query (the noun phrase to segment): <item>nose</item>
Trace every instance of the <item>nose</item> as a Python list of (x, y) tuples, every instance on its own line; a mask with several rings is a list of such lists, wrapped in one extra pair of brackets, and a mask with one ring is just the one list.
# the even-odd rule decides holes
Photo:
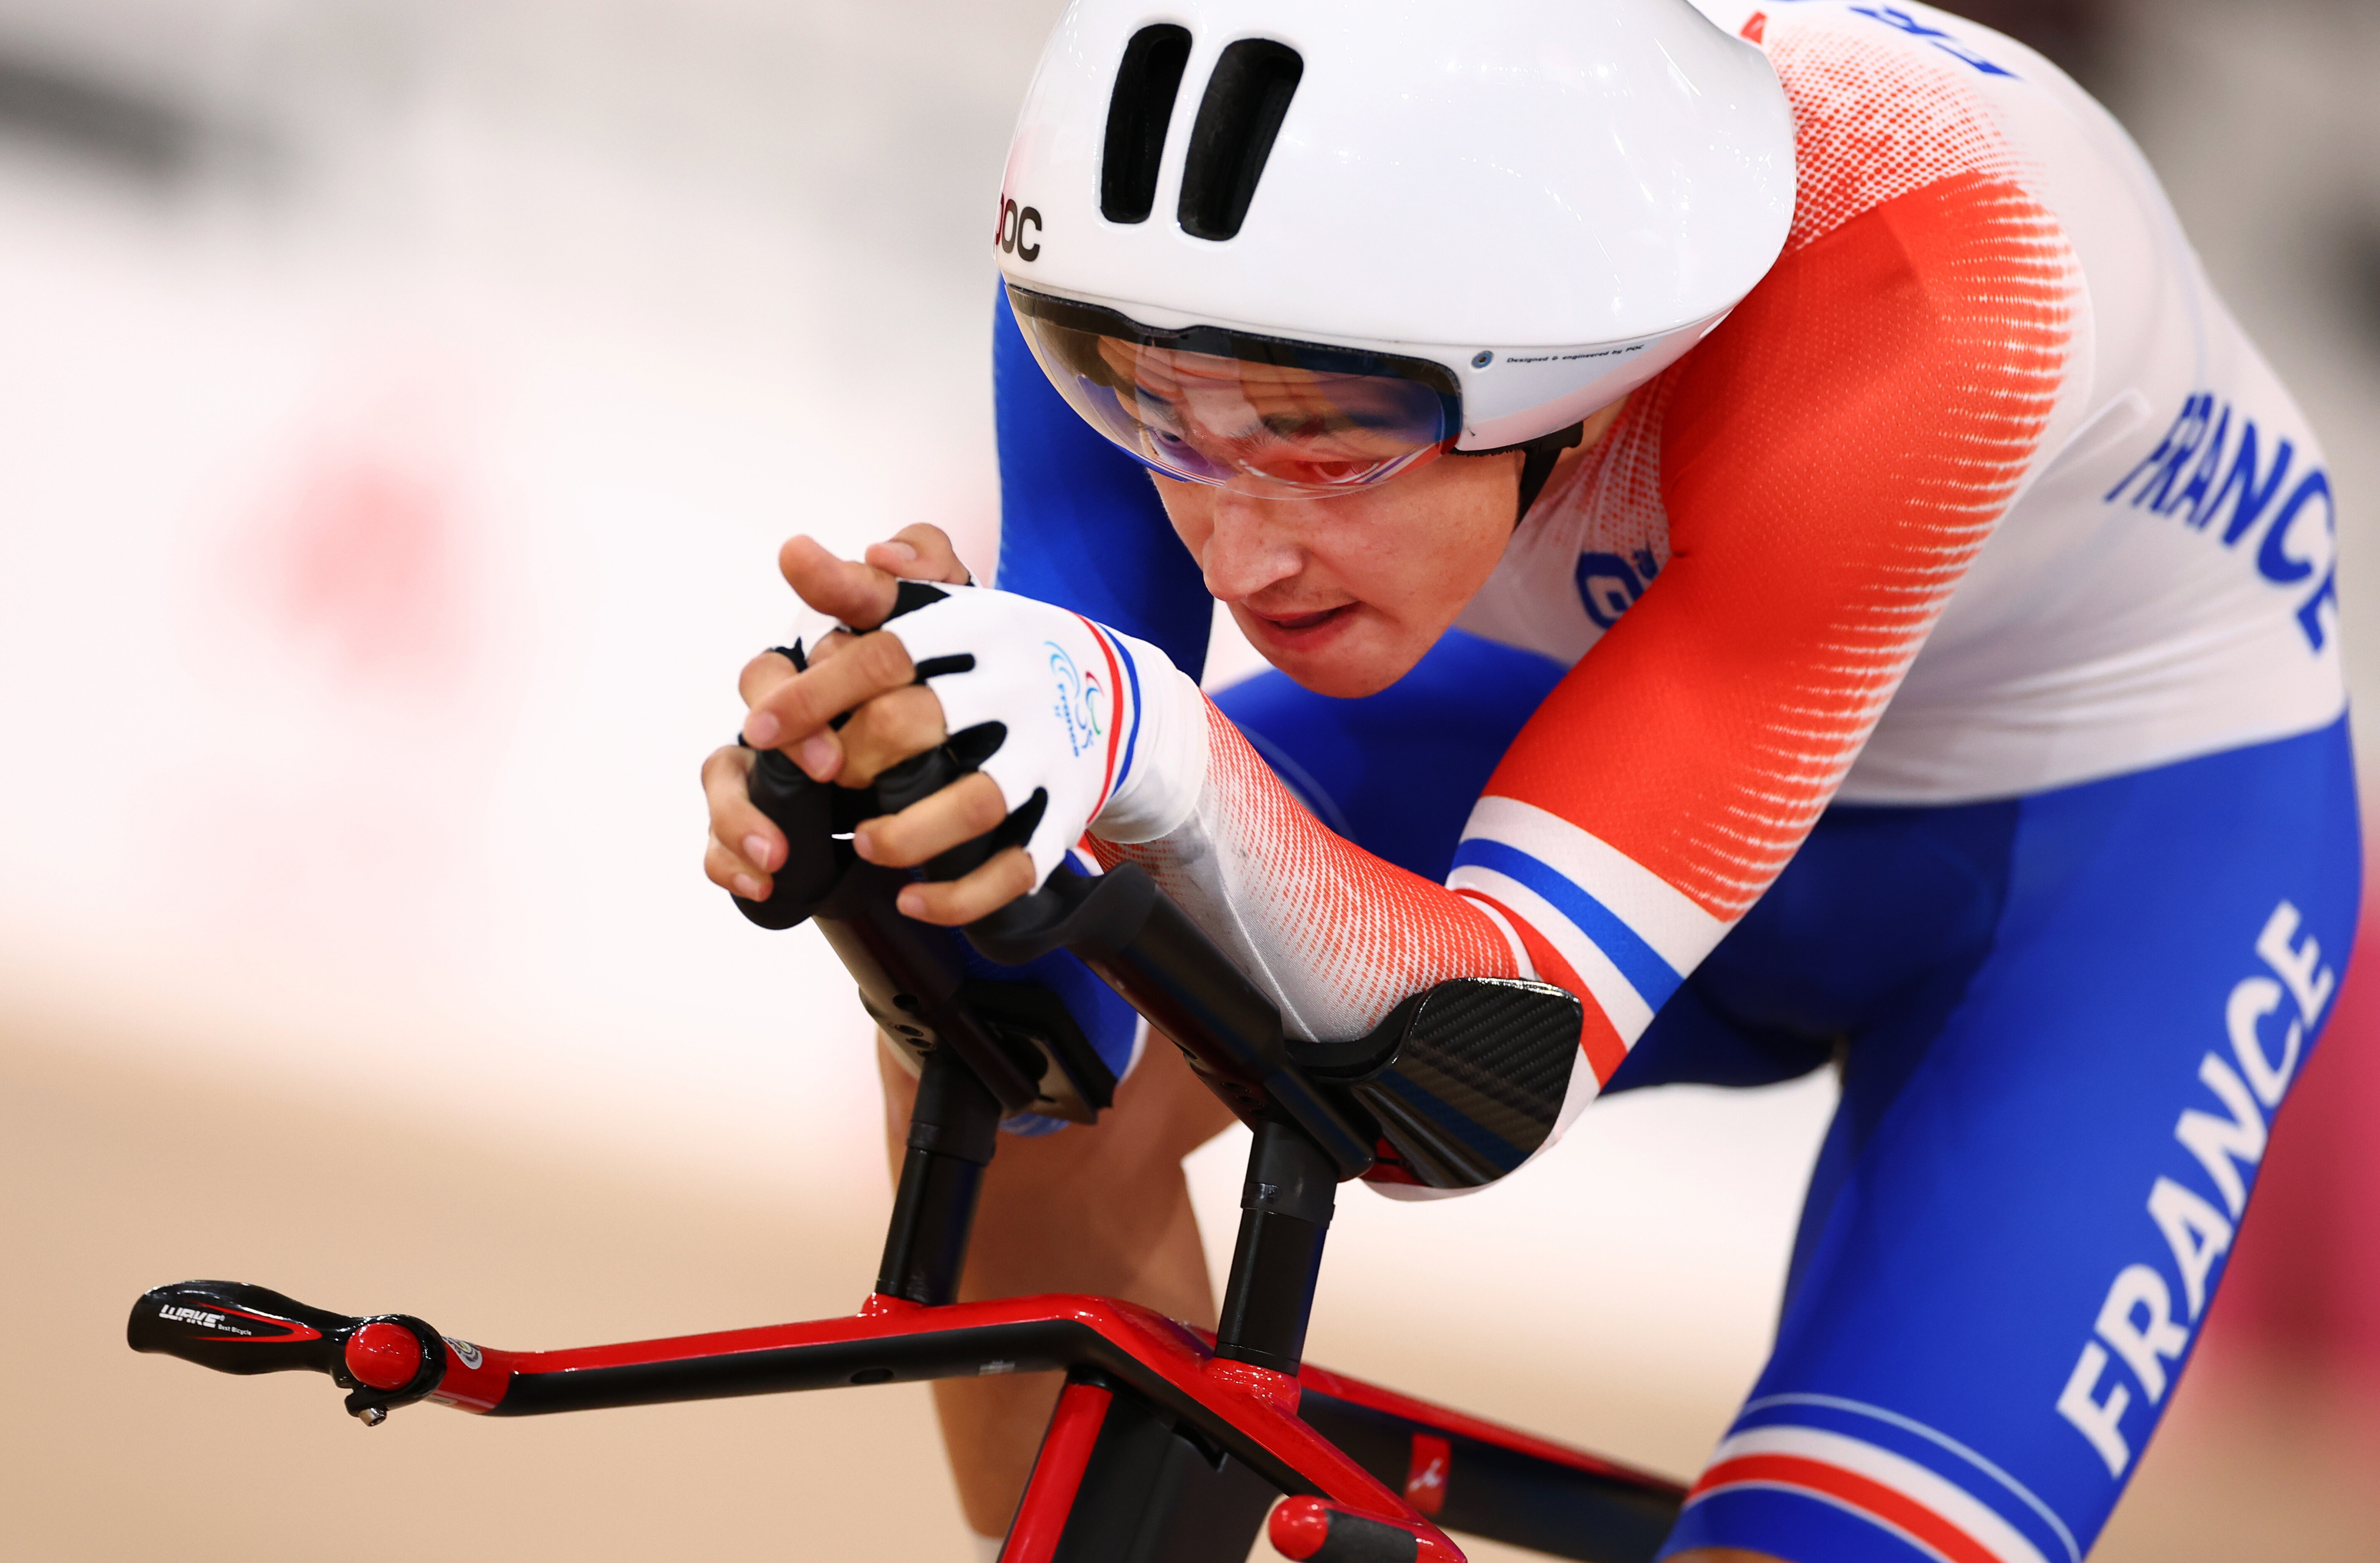
[(1305, 564), (1305, 551), (1298, 540), (1294, 512), (1302, 510), (1301, 502), (1256, 498), (1228, 487), (1215, 491), (1211, 529), (1198, 558), (1208, 591), (1222, 601), (1245, 601), (1274, 585), (1301, 574)]

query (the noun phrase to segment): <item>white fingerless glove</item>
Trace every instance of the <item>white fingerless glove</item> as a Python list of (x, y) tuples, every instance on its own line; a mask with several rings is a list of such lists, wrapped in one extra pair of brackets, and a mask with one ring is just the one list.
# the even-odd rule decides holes
[(941, 704), (953, 747), (994, 781), (1012, 817), (1043, 794), (1042, 812), (1025, 842), (1038, 887), (1087, 830), (1108, 841), (1142, 842), (1170, 833), (1191, 814), (1204, 781), (1207, 747), (1204, 697), (1159, 648), (1050, 604), (986, 588), (904, 583), (903, 603), (937, 593), (921, 606), (899, 612), (880, 627), (899, 639)]

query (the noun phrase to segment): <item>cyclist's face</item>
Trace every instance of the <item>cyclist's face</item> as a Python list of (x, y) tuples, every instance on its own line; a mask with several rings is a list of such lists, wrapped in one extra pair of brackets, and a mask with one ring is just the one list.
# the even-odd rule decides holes
[(1377, 693), (1412, 670), (1492, 574), (1512, 533), (1521, 454), (1440, 457), (1378, 483), (1326, 499), (1258, 497), (1239, 488), (1155, 479), (1174, 527), (1201, 566), (1210, 593), (1228, 606), (1245, 634), (1267, 659), (1300, 684), (1323, 695), (1348, 697)]

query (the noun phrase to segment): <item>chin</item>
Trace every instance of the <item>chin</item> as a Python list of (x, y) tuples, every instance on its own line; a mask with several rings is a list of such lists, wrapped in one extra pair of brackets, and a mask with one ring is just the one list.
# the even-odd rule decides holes
[(1378, 693), (1395, 684), (1420, 660), (1420, 653), (1402, 657), (1365, 648), (1342, 647), (1325, 651), (1307, 653), (1266, 651), (1267, 660), (1303, 687), (1329, 697), (1355, 698)]

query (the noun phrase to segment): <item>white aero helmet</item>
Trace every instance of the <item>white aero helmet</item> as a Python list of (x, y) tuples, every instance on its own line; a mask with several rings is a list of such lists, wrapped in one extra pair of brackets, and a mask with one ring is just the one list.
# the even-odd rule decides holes
[(1115, 442), (1167, 476), (1280, 493), (1327, 493), (1385, 479), (1437, 454), (1531, 448), (1523, 507), (1581, 419), (1660, 372), (1721, 321), (1780, 253), (1794, 206), (1793, 124), (1766, 56), (1676, 0), (1077, 0), (1062, 17), (1030, 84), (1006, 164), (996, 244), (1011, 302), (1034, 354), (1069, 404)]

